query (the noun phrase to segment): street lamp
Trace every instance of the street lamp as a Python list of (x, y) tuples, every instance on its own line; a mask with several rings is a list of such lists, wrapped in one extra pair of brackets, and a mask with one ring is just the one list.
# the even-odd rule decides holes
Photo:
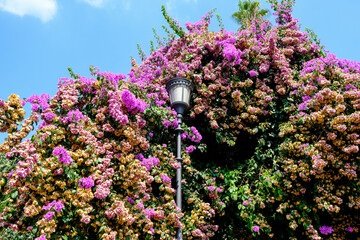
[[(180, 166), (177, 170), (176, 175), (176, 180), (177, 185), (176, 192), (176, 202), (177, 206), (181, 211), (182, 207), (182, 194), (181, 190), (182, 172), (182, 168), (181, 147), (181, 134), (183, 130), (181, 126), (183, 117), (183, 113), (186, 111), (189, 106), (190, 99), (191, 95), (191, 91), (193, 90), (193, 85), (188, 79), (182, 78), (174, 78), (169, 80), (166, 85), (166, 89), (170, 98), (171, 107), (174, 108), (177, 113), (177, 117), (178, 125), (176, 129), (177, 135), (177, 150), (176, 159)], [(182, 236), (181, 227), (177, 230), (177, 240), (182, 240)]]

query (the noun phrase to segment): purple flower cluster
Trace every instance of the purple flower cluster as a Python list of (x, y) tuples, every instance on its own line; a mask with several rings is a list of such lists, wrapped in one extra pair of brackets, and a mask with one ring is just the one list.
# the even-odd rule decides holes
[(47, 205), (42, 207), (43, 210), (49, 210), (53, 207), (56, 212), (60, 212), (64, 207), (64, 205), (60, 200), (58, 201), (55, 200), (53, 201)]
[(306, 97), (302, 97), (302, 99), (304, 102), (300, 104), (299, 103), (298, 110), (299, 111), (304, 111), (308, 109), (308, 105), (311, 101), (313, 99), (309, 96), (304, 96)]
[(258, 74), (258, 72), (253, 70), (252, 70), (248, 72), (250, 76), (251, 77), (259, 75)]
[(79, 180), (79, 187), (81, 188), (90, 189), (94, 186), (94, 182), (92, 178), (90, 177), (86, 177)]
[(229, 37), (229, 38), (225, 40), (220, 42), (220, 45), (223, 45), (223, 49), (222, 53), (223, 57), (227, 59), (229, 61), (233, 60), (235, 65), (238, 64), (240, 64), (242, 60), (241, 59), (242, 54), (241, 50), (236, 48), (234, 45), (235, 41), (236, 43), (236, 38), (234, 37)]
[(39, 238), (35, 238), (35, 240), (46, 240), (46, 235), (45, 234), (41, 235)]
[(46, 220), (47, 221), (51, 221), (53, 216), (55, 213), (56, 212), (50, 211), (48, 212), (44, 215), (44, 217)]
[(85, 117), (82, 112), (78, 109), (70, 111), (69, 111), (67, 115), (69, 117), (65, 118), (68, 120), (66, 121), (73, 122), (77, 122), (81, 119), (84, 119)]
[(37, 111), (40, 104), (40, 108), (41, 106), (44, 112), (46, 110), (50, 107), (48, 103), (48, 98), (49, 100), (50, 96), (49, 94), (42, 94), (41, 96), (35, 95), (30, 96), (27, 100), (27, 102), (29, 102), (38, 106), (33, 108), (37, 109), (33, 111)]
[(278, 17), (276, 19), (275, 21), (280, 25), (283, 25), (292, 21), (293, 19), (291, 14), (293, 5), (295, 4), (295, 0), (288, 0), (282, 1), (279, 4), (277, 0), (273, 0), (269, 2), (272, 3), (271, 8), (273, 8), (276, 12), (272, 14)]
[(53, 112), (46, 112), (44, 115), (45, 120), (50, 121), (48, 122), (52, 121), (52, 119), (56, 116)]
[(58, 147), (54, 148), (52, 153), (56, 156), (58, 157), (59, 162), (61, 162), (67, 165), (71, 164), (72, 163), (72, 159), (70, 155), (66, 150), (65, 148), (61, 146), (62, 147)]
[(31, 110), (35, 112), (39, 110), (39, 105), (38, 104), (34, 104), (31, 106)]
[(172, 124), (169, 120), (165, 119), (163, 119), (163, 123), (165, 127), (166, 130), (169, 126), (173, 125)]
[(198, 143), (202, 140), (202, 136), (201, 135), (196, 128), (192, 126), (191, 129), (191, 130), (193, 134), (193, 136), (189, 136), (190, 140), (194, 141), (192, 142), (196, 142)]
[(109, 105), (109, 113), (111, 117), (112, 117), (120, 123), (118, 124), (124, 125), (128, 123), (129, 121), (127, 115), (123, 113), (122, 108), (122, 104), (118, 101), (120, 101), (120, 98), (117, 92), (115, 92), (109, 91), (108, 93), (109, 101), (108, 99)]
[(164, 183), (171, 183), (171, 179), (165, 174), (161, 174), (161, 178), (162, 178)]
[(141, 155), (139, 158), (140, 161), (141, 159), (141, 165), (146, 167), (146, 168), (149, 172), (150, 170), (154, 165), (158, 165), (160, 161), (159, 159), (155, 157), (145, 158)]
[(321, 234), (327, 235), (332, 233), (333, 231), (332, 227), (325, 226), (321, 226), (319, 230), (320, 230)]
[(155, 209), (144, 209), (145, 214), (147, 215), (149, 219), (152, 217), (156, 216), (156, 214), (154, 210)]
[(134, 203), (134, 200), (132, 198), (128, 197), (127, 196), (127, 201), (132, 204)]
[(186, 153), (190, 153), (194, 151), (196, 148), (195, 146), (191, 145), (187, 147), (186, 146), (185, 151)]
[(349, 84), (345, 86), (346, 91), (348, 91), (350, 89), (356, 90), (358, 89), (354, 86), (350, 84)]
[(121, 94), (121, 98), (123, 102), (123, 103), (127, 109), (127, 111), (133, 113), (131, 114), (136, 114), (138, 111), (143, 112), (148, 105), (147, 103), (141, 100), (136, 98), (133, 93), (132, 93), (128, 90), (123, 90)]

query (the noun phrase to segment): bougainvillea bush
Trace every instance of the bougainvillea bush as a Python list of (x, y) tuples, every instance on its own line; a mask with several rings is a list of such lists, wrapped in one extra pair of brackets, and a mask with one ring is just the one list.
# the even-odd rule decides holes
[[(133, 60), (129, 75), (102, 72), (91, 66), (91, 78), (71, 74), (72, 78), (60, 79), (56, 95), (31, 96), (24, 102), (14, 93), (8, 101), (0, 100), (0, 129), (8, 132), (8, 137), (0, 147), (8, 161), (17, 161), (17, 166), (3, 174), (0, 182), (1, 190), (8, 197), (2, 203), (0, 219), (3, 228), (30, 233), (41, 239), (174, 239), (178, 227), (182, 227), (184, 239), (241, 239), (251, 237), (261, 239), (354, 239), (359, 233), (360, 185), (359, 181), (360, 107), (360, 64), (349, 60), (341, 60), (323, 50), (314, 34), (301, 32), (297, 20), (291, 17), (293, 1), (271, 2), (278, 18), (276, 27), (262, 19), (253, 19), (251, 26), (243, 26), (236, 32), (229, 32), (223, 29), (215, 33), (208, 29), (212, 11), (196, 24), (186, 23), (187, 32), (162, 10), (173, 31), (165, 43), (158, 38), (159, 47), (146, 57), (140, 65)], [(165, 88), (166, 82), (174, 77), (188, 78), (195, 85), (191, 105), (183, 124), (183, 210), (177, 209), (175, 202), (175, 173), (179, 166), (174, 157), (175, 146), (174, 131), (178, 124), (175, 112), (169, 108), (169, 98)], [(25, 114), (23, 107), (26, 102), (32, 105), (30, 117), (24, 120)], [(38, 130), (31, 138), (24, 139), (36, 125)]]

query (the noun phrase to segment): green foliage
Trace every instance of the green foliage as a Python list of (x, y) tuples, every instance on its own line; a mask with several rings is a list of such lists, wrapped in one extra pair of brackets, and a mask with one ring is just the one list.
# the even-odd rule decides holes
[(222, 30), (226, 29), (224, 27), (223, 21), (222, 23), (222, 19), (220, 15), (221, 14), (216, 14), (217, 20), (218, 20), (220, 29)]
[(142, 49), (140, 45), (141, 44), (137, 44), (138, 53), (142, 61), (146, 59), (146, 55), (144, 51)]
[(35, 239), (35, 235), (30, 232), (25, 233), (14, 231), (9, 228), (4, 228), (0, 233), (0, 240), (7, 240), (11, 239), (18, 240), (24, 240)]
[(316, 44), (316, 45), (321, 47), (320, 55), (325, 58), (326, 54), (324, 50), (325, 46), (321, 44), (320, 40), (315, 32), (311, 29), (307, 27), (305, 27), (305, 30), (309, 35), (310, 40), (315, 44)]
[(170, 16), (167, 12), (164, 5), (162, 5), (161, 8), (162, 13), (165, 19), (169, 25), (172, 30), (173, 28), (174, 33), (181, 38), (185, 36), (185, 32), (183, 28), (179, 25), (179, 23)]

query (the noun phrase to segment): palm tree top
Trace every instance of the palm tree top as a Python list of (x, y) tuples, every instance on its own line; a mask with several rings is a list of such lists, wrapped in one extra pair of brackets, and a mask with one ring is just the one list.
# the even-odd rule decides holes
[(261, 5), (259, 1), (245, 0), (246, 1), (239, 0), (238, 6), (239, 10), (235, 12), (232, 16), (235, 21), (244, 26), (248, 26), (251, 22), (253, 19), (258, 17), (261, 18), (265, 16), (269, 13), (269, 10), (265, 9), (261, 9)]

